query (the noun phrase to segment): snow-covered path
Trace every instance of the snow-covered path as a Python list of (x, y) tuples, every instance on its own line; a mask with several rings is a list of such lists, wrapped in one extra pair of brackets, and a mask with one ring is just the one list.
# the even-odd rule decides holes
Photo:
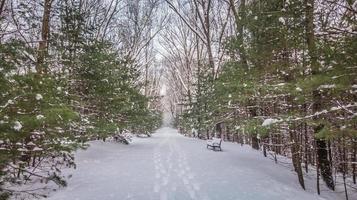
[(302, 190), (296, 180), (296, 176), (289, 169), (275, 164), (270, 160), (265, 158), (257, 151), (228, 142), (222, 144), (223, 152), (208, 151), (205, 146), (205, 141), (184, 137), (178, 134), (175, 129), (167, 128), (162, 128), (150, 138), (136, 139), (134, 143), (126, 146), (116, 143), (93, 142), (88, 150), (77, 152), (78, 169), (73, 172), (73, 176), (68, 182), (68, 187), (52, 194), (50, 200), (122, 200), (127, 199), (150, 200), (187, 200), (191, 199), (204, 200), (259, 200), (263, 199), (280, 200), (303, 200), (322, 199), (316, 195)]

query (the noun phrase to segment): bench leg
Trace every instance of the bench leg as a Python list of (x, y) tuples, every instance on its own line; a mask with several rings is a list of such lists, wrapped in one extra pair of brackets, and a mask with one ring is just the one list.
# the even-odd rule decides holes
[(221, 147), (219, 146), (212, 146), (212, 150), (215, 151), (219, 151), (217, 150), (222, 151)]

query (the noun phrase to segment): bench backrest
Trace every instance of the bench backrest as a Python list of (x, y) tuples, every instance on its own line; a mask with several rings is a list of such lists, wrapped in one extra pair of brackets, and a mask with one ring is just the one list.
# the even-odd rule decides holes
[(220, 138), (212, 138), (212, 144), (219, 144), (220, 145), (222, 141), (222, 139)]

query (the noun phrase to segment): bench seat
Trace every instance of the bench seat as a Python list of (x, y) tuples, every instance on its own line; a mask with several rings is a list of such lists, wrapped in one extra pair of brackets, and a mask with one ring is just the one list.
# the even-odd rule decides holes
[(212, 140), (208, 140), (207, 143), (207, 148), (211, 148), (215, 151), (217, 149), (219, 149), (219, 151), (222, 151), (221, 147), (222, 139), (220, 138), (212, 138)]

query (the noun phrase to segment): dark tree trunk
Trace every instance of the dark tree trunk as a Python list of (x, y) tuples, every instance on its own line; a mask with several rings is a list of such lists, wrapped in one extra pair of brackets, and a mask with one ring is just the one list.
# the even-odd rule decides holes
[(334, 190), (334, 182), (333, 178), (332, 173), (330, 162), (328, 159), (328, 154), (327, 145), (325, 140), (317, 139), (316, 140), (317, 161), (321, 172), (322, 179), (326, 182), (327, 187), (333, 190)]
[(301, 164), (301, 160), (299, 150), (299, 143), (297, 142), (298, 138), (297, 139), (295, 130), (291, 130), (290, 133), (290, 138), (292, 143), (291, 148), (292, 160), (295, 172), (297, 173), (299, 182), (302, 188), (305, 190), (305, 186), (302, 169)]
[(352, 165), (352, 169), (353, 183), (356, 184), (356, 164), (357, 160), (356, 157), (357, 157), (356, 155), (357, 151), (356, 153), (357, 147), (357, 141), (354, 139), (352, 139), (352, 144), (353, 142), (352, 148), (353, 146), (352, 161), (355, 163), (353, 164)]
[[(317, 192), (319, 196), (320, 194), (320, 168), (317, 158), (316, 161), (316, 182)], [(317, 154), (317, 149), (316, 140), (314, 143), (314, 151), (315, 149), (314, 153), (315, 152), (314, 154)], [(313, 156), (316, 157), (318, 156)]]
[(229, 126), (225, 126), (225, 132), (227, 141), (232, 141), (232, 139)]
[(348, 197), (348, 193), (346, 181), (346, 175), (348, 172), (348, 166), (347, 161), (346, 150), (345, 145), (346, 147), (345, 140), (346, 139), (342, 138), (343, 142), (343, 156), (342, 154), (343, 160), (342, 164), (343, 166), (343, 180), (345, 195), (346, 200), (350, 199)]
[(251, 140), (252, 140), (251, 143), (253, 149), (259, 150), (259, 143), (258, 139), (256, 135), (252, 135)]
[(305, 163), (305, 169), (306, 173), (308, 173), (308, 169), (309, 159), (310, 151), (308, 145), (309, 145), (308, 140), (308, 134), (307, 127), (307, 123), (304, 123), (304, 144), (305, 150), (304, 155), (305, 155), (304, 159)]
[(50, 18), (51, 8), (53, 0), (45, 0), (44, 5), (44, 9), (42, 21), (41, 40), (38, 47), (37, 63), (36, 67), (37, 73), (42, 74), (47, 73), (47, 70), (44, 65), (44, 61), (48, 50), (48, 42), (50, 30)]
[(216, 124), (215, 131), (215, 135), (216, 133), (215, 137), (218, 137), (223, 139), (222, 134), (222, 128), (221, 123), (217, 123), (219, 124)]
[[(308, 53), (310, 58), (310, 62), (312, 70), (312, 75), (317, 75), (320, 73), (319, 70), (318, 56), (317, 56), (315, 40), (314, 27), (314, 0), (305, 0), (306, 18), (306, 40), (308, 49)], [(326, 184), (330, 189), (334, 190), (334, 185), (331, 167), (328, 157), (327, 142), (323, 139), (317, 138), (316, 141), (317, 161), (319, 166), (321, 170), (321, 174), (322, 178), (326, 183)], [(318, 113), (322, 108), (322, 97), (320, 92), (317, 89), (313, 91), (313, 98), (314, 102), (313, 111)], [(320, 124), (314, 129), (315, 135), (324, 128), (324, 124)]]
[(6, 0), (1, 0), (0, 5), (0, 20), (4, 9), (4, 8)]
[[(254, 133), (249, 133), (251, 136), (251, 145), (253, 149), (259, 150), (259, 141), (257, 137), (257, 133), (256, 132)], [(249, 114), (251, 118), (253, 118), (257, 116), (258, 115), (257, 111), (257, 107), (254, 106), (257, 105), (253, 103), (251, 104), (252, 106), (247, 110), (249, 110)]]

